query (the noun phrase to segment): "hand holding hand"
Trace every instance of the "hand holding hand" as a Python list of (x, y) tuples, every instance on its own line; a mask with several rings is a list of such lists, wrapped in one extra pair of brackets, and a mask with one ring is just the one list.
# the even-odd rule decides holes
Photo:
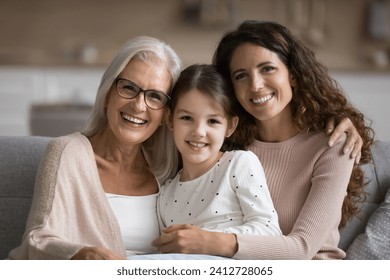
[(218, 232), (210, 232), (188, 224), (183, 224), (179, 225), (173, 225), (163, 230), (163, 233), (160, 237), (153, 241), (152, 245), (156, 246), (161, 253), (175, 253), (198, 254), (205, 254), (229, 257), (233, 256), (237, 250), (237, 241), (235, 235)]

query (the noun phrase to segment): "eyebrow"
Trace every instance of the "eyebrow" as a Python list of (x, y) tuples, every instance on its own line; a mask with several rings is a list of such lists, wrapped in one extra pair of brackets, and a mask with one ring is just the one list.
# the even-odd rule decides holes
[[(193, 113), (184, 109), (180, 109), (176, 111), (176, 113), (187, 114), (193, 114)], [(213, 118), (217, 117), (226, 118), (223, 115), (219, 114), (210, 114), (212, 115), (207, 115), (208, 118)]]
[(139, 84), (130, 79), (122, 77), (123, 76), (118, 76), (117, 79), (121, 79), (131, 83), (137, 86), (142, 90), (147, 91), (153, 91), (157, 92), (162, 93), (169, 96), (165, 91), (157, 89), (151, 88), (147, 89), (143, 89), (143, 88), (139, 86)]

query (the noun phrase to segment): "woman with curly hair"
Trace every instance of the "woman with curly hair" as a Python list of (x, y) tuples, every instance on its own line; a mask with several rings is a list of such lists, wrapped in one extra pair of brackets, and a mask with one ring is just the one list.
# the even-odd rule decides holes
[(338, 229), (353, 215), (357, 212), (359, 199), (364, 192), (362, 172), (343, 147), (347, 138), (345, 134), (336, 141), (332, 147), (328, 146), (329, 138), (325, 132), (327, 120), (334, 118), (347, 117), (351, 119), (363, 140), (360, 162), (365, 163), (370, 160), (370, 147), (373, 141), (373, 130), (366, 126), (364, 116), (350, 104), (334, 80), (329, 76), (325, 67), (317, 61), (313, 52), (308, 48), (284, 26), (273, 22), (245, 21), (235, 30), (226, 34), (220, 42), (214, 56), (213, 61), (221, 73), (230, 81), (235, 93), (231, 98), (235, 99), (240, 115), (240, 121), (234, 136), (235, 143), (255, 153), (262, 162), (273, 201), (279, 217), (279, 221), (283, 236), (230, 235), (221, 233), (208, 233), (190, 225), (177, 225), (165, 230), (166, 236), (161, 237), (157, 243), (161, 252), (176, 252), (213, 254), (242, 259), (343, 259), (346, 253), (337, 247), (340, 237)]

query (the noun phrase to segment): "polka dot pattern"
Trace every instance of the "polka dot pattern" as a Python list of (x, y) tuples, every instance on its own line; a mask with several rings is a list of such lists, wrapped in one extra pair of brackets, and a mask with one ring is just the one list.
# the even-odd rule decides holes
[(281, 234), (277, 220), (277, 216), (266, 183), (262, 167), (257, 157), (252, 152), (241, 151), (237, 152), (226, 152), (214, 167), (201, 176), (191, 181), (180, 181), (180, 172), (174, 179), (169, 181), (162, 187), (158, 205), (162, 223), (164, 227), (174, 224), (190, 224), (210, 230), (234, 233), (266, 234), (277, 235)]

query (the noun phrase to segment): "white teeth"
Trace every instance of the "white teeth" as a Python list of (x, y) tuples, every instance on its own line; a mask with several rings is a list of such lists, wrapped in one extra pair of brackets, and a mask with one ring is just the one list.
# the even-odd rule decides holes
[(201, 143), (189, 141), (189, 144), (196, 147), (201, 148), (205, 147), (206, 145), (206, 143)]
[(253, 103), (257, 104), (261, 104), (266, 102), (273, 98), (273, 94), (271, 95), (270, 95), (256, 99), (252, 99)]
[(146, 121), (141, 119), (137, 118), (124, 114), (122, 114), (122, 117), (127, 120), (134, 123), (138, 124), (142, 124), (146, 123)]

